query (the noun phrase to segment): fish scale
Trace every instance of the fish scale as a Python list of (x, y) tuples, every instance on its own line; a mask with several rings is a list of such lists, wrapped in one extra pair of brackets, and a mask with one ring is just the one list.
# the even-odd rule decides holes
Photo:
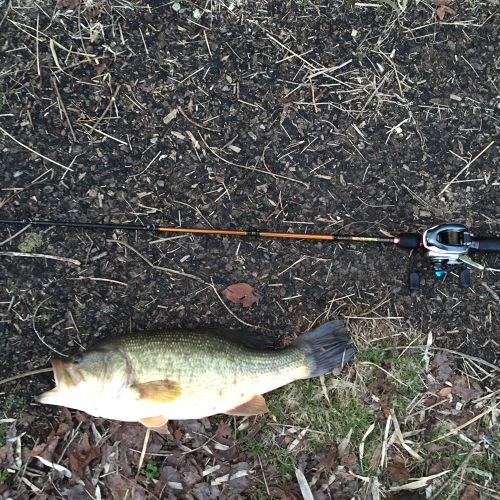
[[(250, 349), (246, 347), (219, 337), (210, 332), (173, 331), (175, 332), (158, 332), (146, 337), (140, 334), (119, 339), (109, 344), (126, 353), (131, 361), (135, 374), (140, 382), (165, 378), (180, 380), (187, 382), (196, 382), (205, 374), (212, 374), (219, 378), (224, 378), (230, 375), (252, 379), (256, 376), (260, 377), (265, 374), (272, 374), (283, 371), (290, 372), (305, 365), (305, 356), (299, 349), (293, 346), (274, 351)], [(215, 380), (214, 385), (220, 384), (220, 380)]]

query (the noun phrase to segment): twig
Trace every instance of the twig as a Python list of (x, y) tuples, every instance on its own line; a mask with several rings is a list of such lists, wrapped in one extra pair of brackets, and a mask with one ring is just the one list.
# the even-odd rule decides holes
[(107, 106), (103, 112), (91, 128), (88, 134), (92, 134), (103, 119), (111, 107), (116, 98), (121, 86), (119, 85), (118, 84), (112, 96), (110, 101)]
[(221, 297), (215, 286), (212, 281), (211, 283), (205, 283), (208, 285), (212, 288), (215, 294), (219, 300), (229, 313), (237, 320), (244, 325), (253, 328), (257, 329), (258, 327), (249, 323), (248, 323), (241, 319), (235, 314), (234, 314)]
[(312, 64), (308, 61), (278, 40), (272, 35), (271, 34), (267, 32), (266, 35), (267, 37), (278, 45), (283, 49), (285, 50), (297, 58), (307, 66), (309, 70), (317, 71), (320, 69)]
[[(118, 143), (126, 146), (129, 145), (128, 143), (103, 131), (99, 129), (93, 129), (93, 131), (98, 133), (104, 136), (117, 142)], [(83, 123), (83, 125), (87, 127), (92, 129), (92, 128), (89, 124)]]
[(7, 6), (6, 10), (1, 20), (0, 21), (0, 27), (2, 26), (9, 13), (9, 12), (12, 7), (12, 3), (10, 0)]
[(61, 109), (65, 117), (71, 134), (74, 141), (75, 142), (77, 142), (77, 140), (68, 114), (62, 98), (59, 91), (56, 80), (55, 78), (51, 78), (51, 84), (56, 94), (58, 100), (60, 104)]
[(37, 374), (44, 373), (52, 372), (52, 368), (44, 368), (40, 369), (34, 370), (17, 375), (0, 380), (0, 385), (2, 385), (22, 378)]
[(444, 193), (449, 187), (450, 185), (454, 183), (457, 178), (469, 167), (485, 153), (489, 148), (495, 144), (495, 141), (492, 141), (479, 153), (462, 168), (455, 176), (451, 181), (447, 183), (445, 187), (438, 193), (438, 197)]
[(497, 408), (500, 404), (498, 401), (497, 403), (489, 407), (488, 409), (477, 415), (468, 421), (456, 427), (447, 433), (434, 439), (426, 444), (430, 444), (441, 440), (456, 434), (461, 430), (490, 413)]
[(191, 274), (176, 270), (155, 265), (146, 257), (133, 247), (127, 243), (119, 240), (108, 239), (107, 242), (121, 245), (127, 248), (132, 251), (151, 267), (154, 269), (181, 276), (187, 277), (206, 284), (203, 280), (197, 276)]
[(442, 485), (432, 496), (430, 500), (437, 500), (440, 496), (443, 491), (448, 487), (453, 479), (461, 472), (465, 469), (473, 455), (480, 447), (482, 443), (476, 443), (471, 449), (460, 465), (453, 473), (452, 475), (448, 477), (446, 481)]
[(4, 129), (0, 126), (0, 131), (16, 143), (27, 150), (51, 163), (56, 165), (66, 170), (67, 171), (73, 171), (73, 169), (62, 164), (45, 156), (23, 143), (17, 139)]
[[(482, 281), (481, 280), (481, 285), (485, 288), (496, 301), (500, 303), (500, 296), (486, 283)], [(0, 244), (1, 246), (1, 242)]]
[(65, 356), (65, 355), (49, 345), (40, 334), (37, 329), (36, 326), (36, 318), (38, 311), (40, 308), (49, 298), (47, 298), (38, 304), (34, 312), (32, 322), (33, 329), (38, 338), (42, 343), (44, 345), (51, 350), (60, 356), (66, 357)]
[(367, 362), (360, 362), (361, 365), (368, 365), (373, 366), (380, 370), (395, 380), (402, 385), (406, 386), (404, 387), (409, 387), (408, 385), (386, 370), (380, 366), (374, 363), (366, 361)]
[(399, 346), (381, 349), (382, 351), (408, 349), (427, 349), (441, 351), (445, 352), (468, 359), (485, 365), (494, 370), (500, 372), (500, 368), (489, 362), (480, 358), (462, 353), (458, 351), (452, 350), (445, 348), (423, 345), (417, 345), (413, 346), (404, 346), (406, 347)]
[(27, 186), (23, 188), (19, 188), (12, 194), (8, 196), (2, 201), (0, 203), (0, 208), (2, 208), (8, 203), (16, 196), (28, 189), (38, 184), (39, 183), (38, 181), (53, 170), (54, 169), (50, 168), (40, 175), (28, 185)]
[(162, 151), (159, 151), (155, 156), (147, 165), (142, 171), (137, 174), (131, 176), (134, 178), (135, 178), (141, 175), (147, 171), (150, 167), (157, 159), (160, 155), (161, 155)]
[(31, 227), (31, 224), (28, 224), (13, 235), (1, 242), (0, 241), (0, 246), (2, 246), (15, 238), (20, 235), (24, 232)]
[(123, 246), (127, 248), (135, 253), (151, 267), (154, 269), (190, 278), (202, 283), (212, 288), (217, 297), (222, 304), (231, 315), (241, 323), (249, 327), (257, 329), (258, 327), (242, 320), (237, 316), (233, 313), (220, 296), (214, 284), (205, 282), (203, 279), (197, 276), (179, 271), (167, 268), (153, 264), (150, 260), (129, 244), (122, 241), (116, 240), (106, 240), (109, 242), (118, 244)]
[(97, 281), (108, 282), (116, 284), (123, 286), (128, 287), (128, 284), (124, 282), (112, 279), (95, 277), (86, 276), (82, 276), (80, 277), (72, 278), (68, 278), (68, 280), (88, 280)]
[(179, 105), (177, 109), (187, 121), (197, 127), (207, 130), (215, 132), (222, 132), (222, 130), (218, 128), (212, 128), (198, 123), (191, 119), (183, 110)]
[(259, 461), (260, 467), (262, 474), (264, 482), (265, 487), (269, 498), (271, 497), (270, 490), (269, 491), (268, 483), (266, 478), (265, 471), (263, 467), (261, 459), (259, 454), (258, 453), (257, 457)]
[(14, 252), (0, 252), (0, 256), (24, 257), (35, 258), (42, 258), (60, 261), (71, 263), (75, 265), (80, 266), (81, 262), (75, 259), (57, 256), (45, 254), (32, 253)]
[(140, 456), (137, 471), (136, 478), (136, 480), (139, 475), (143, 464), (146, 452), (150, 437), (150, 432), (151, 432), (149, 428), (146, 428), (146, 431), (144, 439), (143, 445)]
[(210, 147), (206, 142), (202, 136), (200, 135), (201, 140), (212, 154), (224, 162), (228, 164), (239, 168), (272, 176), (276, 178), (279, 178), (293, 182), (298, 183), (304, 186), (309, 190), (309, 184), (303, 181), (290, 177), (286, 176), (262, 169), (245, 165), (238, 164), (224, 158), (215, 152), (214, 148)]

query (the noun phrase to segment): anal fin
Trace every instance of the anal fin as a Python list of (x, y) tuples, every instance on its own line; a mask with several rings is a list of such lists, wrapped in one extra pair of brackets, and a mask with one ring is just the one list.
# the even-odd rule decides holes
[(259, 415), (265, 413), (269, 411), (265, 399), (262, 395), (256, 395), (248, 401), (240, 405), (224, 412), (229, 415), (242, 416), (246, 416)]

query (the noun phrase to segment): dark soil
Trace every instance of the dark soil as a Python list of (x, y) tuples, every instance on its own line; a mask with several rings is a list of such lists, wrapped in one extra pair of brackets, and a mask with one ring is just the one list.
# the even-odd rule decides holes
[[(424, 1), (396, 14), (388, 6), (359, 8), (350, 3), (260, 2), (230, 7), (214, 3), (212, 12), (192, 2), (181, 2), (179, 12), (165, 2), (140, 3), (107, 2), (86, 10), (78, 1), (62, 1), (55, 10), (50, 1), (34, 3), (32, 8), (2, 7), (0, 34), (0, 125), (12, 137), (0, 133), (1, 169), (0, 217), (99, 222), (162, 223), (172, 225), (376, 235), (422, 230), (441, 222), (461, 222), (479, 234), (499, 234), (499, 165), (496, 145), (487, 150), (442, 194), (438, 194), (460, 170), (498, 135), (498, 7), (492, 2), (454, 5), (457, 14), (440, 23), (435, 19), (435, 6)], [(374, 317), (433, 335), (435, 344), (495, 362), (500, 341), (498, 273), (473, 271), (472, 289), (462, 290), (454, 273), (441, 282), (434, 279), (428, 262), (391, 247), (205, 236), (187, 237), (152, 243), (160, 236), (141, 233), (31, 228), (2, 246), (1, 251), (25, 251), (77, 259), (82, 265), (43, 259), (0, 256), (0, 379), (46, 365), (54, 353), (38, 338), (65, 355), (104, 336), (159, 327), (242, 326), (223, 306), (212, 288), (201, 282), (153, 268), (131, 250), (109, 240), (125, 241), (156, 265), (193, 274), (220, 291), (232, 283), (249, 282), (263, 298), (249, 309), (227, 303), (233, 312), (244, 321), (281, 338), (289, 338), (328, 317), (358, 322)], [(58, 410), (35, 405), (33, 397), (51, 384), (50, 375), (24, 379), (0, 388), (2, 399), (14, 394), (40, 419)], [(406, 285), (409, 266), (419, 264), (425, 277), (421, 294), (410, 296)], [(491, 268), (500, 268), (499, 254), (479, 255), (476, 260)], [(0, 227), (0, 242), (14, 234), (18, 228)], [(343, 68), (310, 78), (309, 74), (348, 62)], [(300, 60), (271, 39), (268, 34), (304, 58)], [(40, 154), (72, 168), (67, 170), (42, 158)], [(39, 153), (33, 154), (11, 137)]]

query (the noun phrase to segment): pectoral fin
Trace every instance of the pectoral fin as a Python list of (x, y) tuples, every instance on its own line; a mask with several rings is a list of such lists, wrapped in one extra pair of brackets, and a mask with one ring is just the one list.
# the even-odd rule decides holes
[(132, 387), (137, 391), (139, 400), (148, 400), (161, 403), (168, 403), (177, 399), (181, 393), (180, 385), (176, 382), (171, 380), (166, 379), (164, 380), (158, 380), (134, 384)]
[(225, 412), (226, 414), (238, 416), (246, 416), (259, 415), (265, 413), (269, 411), (265, 399), (262, 395), (255, 395), (252, 399), (232, 409)]

